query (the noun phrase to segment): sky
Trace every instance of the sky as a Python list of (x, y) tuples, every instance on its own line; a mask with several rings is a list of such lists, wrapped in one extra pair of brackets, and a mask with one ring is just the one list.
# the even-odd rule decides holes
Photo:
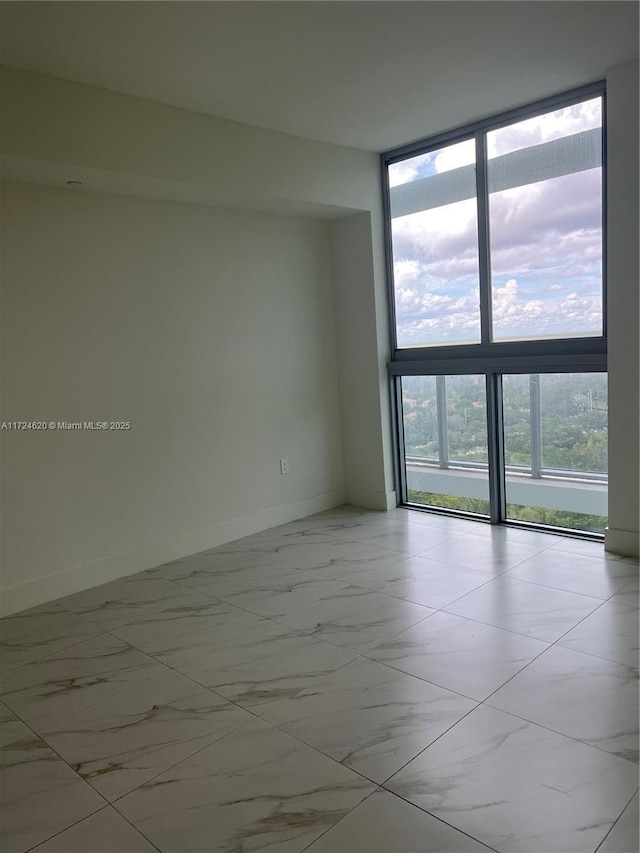
[[(602, 237), (601, 232), (601, 168), (574, 173), (490, 194), (490, 226), (494, 339), (543, 338), (601, 334)], [(480, 341), (476, 201), (471, 199), (395, 218), (392, 225), (398, 344), (403, 347), (445, 343), (476, 342)], [(489, 172), (492, 158), (601, 126), (601, 99), (596, 98), (487, 133)], [(474, 141), (469, 140), (389, 166), (389, 180), (392, 187), (474, 163)]]

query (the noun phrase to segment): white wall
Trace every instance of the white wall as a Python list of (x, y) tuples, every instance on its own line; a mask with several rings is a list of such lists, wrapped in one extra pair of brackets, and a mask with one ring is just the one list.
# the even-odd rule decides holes
[(0, 127), (4, 175), (14, 179), (59, 185), (78, 176), (86, 187), (112, 193), (189, 200), (217, 206), (307, 214), (335, 221), (356, 215), (360, 234), (352, 245), (344, 244), (341, 267), (333, 254), (339, 325), (344, 330), (340, 361), (342, 392), (341, 400), (345, 434), (367, 435), (350, 441), (348, 474), (349, 500), (378, 510), (394, 503), (390, 424), (386, 367), (388, 349), (379, 158), (373, 153), (299, 138), (47, 76), (10, 68), (1, 68), (3, 122)]
[(89, 172), (89, 177), (107, 176), (117, 184), (117, 192), (127, 191), (118, 177), (127, 175), (129, 183), (135, 179), (142, 192), (156, 181), (169, 192), (169, 182), (176, 189), (202, 196), (206, 190), (216, 206), (276, 208), (280, 205), (305, 203), (366, 211), (379, 204), (378, 156), (370, 152), (304, 139), (48, 76), (0, 66), (3, 121), (0, 126), (2, 157), (18, 172), (22, 167), (30, 180), (38, 167), (43, 178), (48, 164), (60, 164)]
[(638, 128), (639, 124), (638, 61), (612, 68), (607, 75), (608, 288), (609, 443), (609, 528), (606, 534), (605, 546), (608, 550), (637, 555), (639, 535), (639, 346), (639, 278), (638, 245), (639, 224), (638, 201), (639, 169)]
[(372, 218), (369, 213), (361, 213), (331, 224), (332, 264), (337, 315), (338, 355), (347, 495), (349, 503), (384, 510), (396, 505), (396, 498), (390, 471), (388, 392), (385, 381), (388, 356), (388, 332), (381, 318), (375, 298), (386, 291), (383, 276), (376, 276), (374, 269), (375, 234), (372, 230)]
[[(4, 554), (2, 580), (4, 612), (11, 612), (340, 503), (345, 498), (328, 224), (271, 215), (224, 212), (208, 208), (6, 182), (3, 188), (3, 416), (4, 420), (86, 421), (132, 421), (130, 432), (3, 432)], [(280, 476), (279, 458), (289, 459), (291, 474)]]

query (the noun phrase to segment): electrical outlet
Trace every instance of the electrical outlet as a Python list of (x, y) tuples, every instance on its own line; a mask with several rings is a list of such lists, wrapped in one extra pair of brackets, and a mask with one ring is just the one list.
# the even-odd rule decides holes
[(280, 459), (280, 469), (281, 475), (285, 475), (289, 473), (289, 464), (287, 459)]

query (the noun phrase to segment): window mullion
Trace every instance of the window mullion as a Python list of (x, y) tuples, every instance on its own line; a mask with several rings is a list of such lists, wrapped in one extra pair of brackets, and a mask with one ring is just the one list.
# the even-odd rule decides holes
[(438, 427), (438, 444), (439, 466), (442, 470), (449, 467), (448, 432), (447, 416), (446, 377), (439, 374), (436, 378), (437, 423)]
[(502, 393), (502, 375), (495, 373), (488, 373), (486, 378), (487, 410), (488, 454), (490, 510), (490, 520), (492, 524), (498, 524), (506, 519), (506, 498), (504, 454), (503, 410)]
[(396, 456), (395, 477), (396, 489), (399, 494), (400, 502), (404, 504), (408, 501), (408, 497), (406, 477), (406, 465), (405, 461), (406, 455), (404, 437), (404, 428), (403, 423), (404, 417), (402, 395), (402, 382), (400, 377), (390, 376), (390, 382), (393, 398), (393, 409), (395, 413), (394, 426), (394, 443), (397, 450)]
[(476, 189), (477, 211), (479, 267), (479, 299), (481, 331), (481, 340), (483, 344), (490, 343), (492, 339), (491, 273), (490, 264), (489, 215), (487, 170), (486, 141), (486, 134), (479, 131), (475, 135), (476, 157)]
[(530, 374), (530, 420), (531, 442), (531, 476), (536, 479), (541, 479), (542, 459), (542, 444), (541, 413), (540, 374)]

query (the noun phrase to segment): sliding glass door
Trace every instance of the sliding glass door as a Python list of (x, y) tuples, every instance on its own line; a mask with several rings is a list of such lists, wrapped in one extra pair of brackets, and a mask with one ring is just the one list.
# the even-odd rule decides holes
[(606, 373), (578, 373), (506, 376), (503, 380), (505, 465), (506, 469), (506, 518), (565, 528), (603, 533), (607, 522), (607, 388)]
[(467, 376), (450, 376), (441, 375), (428, 377), (402, 377), (402, 419), (404, 434), (404, 459), (406, 475), (406, 502), (420, 505), (466, 511), (489, 516), (489, 491), (485, 379), (483, 375)]

